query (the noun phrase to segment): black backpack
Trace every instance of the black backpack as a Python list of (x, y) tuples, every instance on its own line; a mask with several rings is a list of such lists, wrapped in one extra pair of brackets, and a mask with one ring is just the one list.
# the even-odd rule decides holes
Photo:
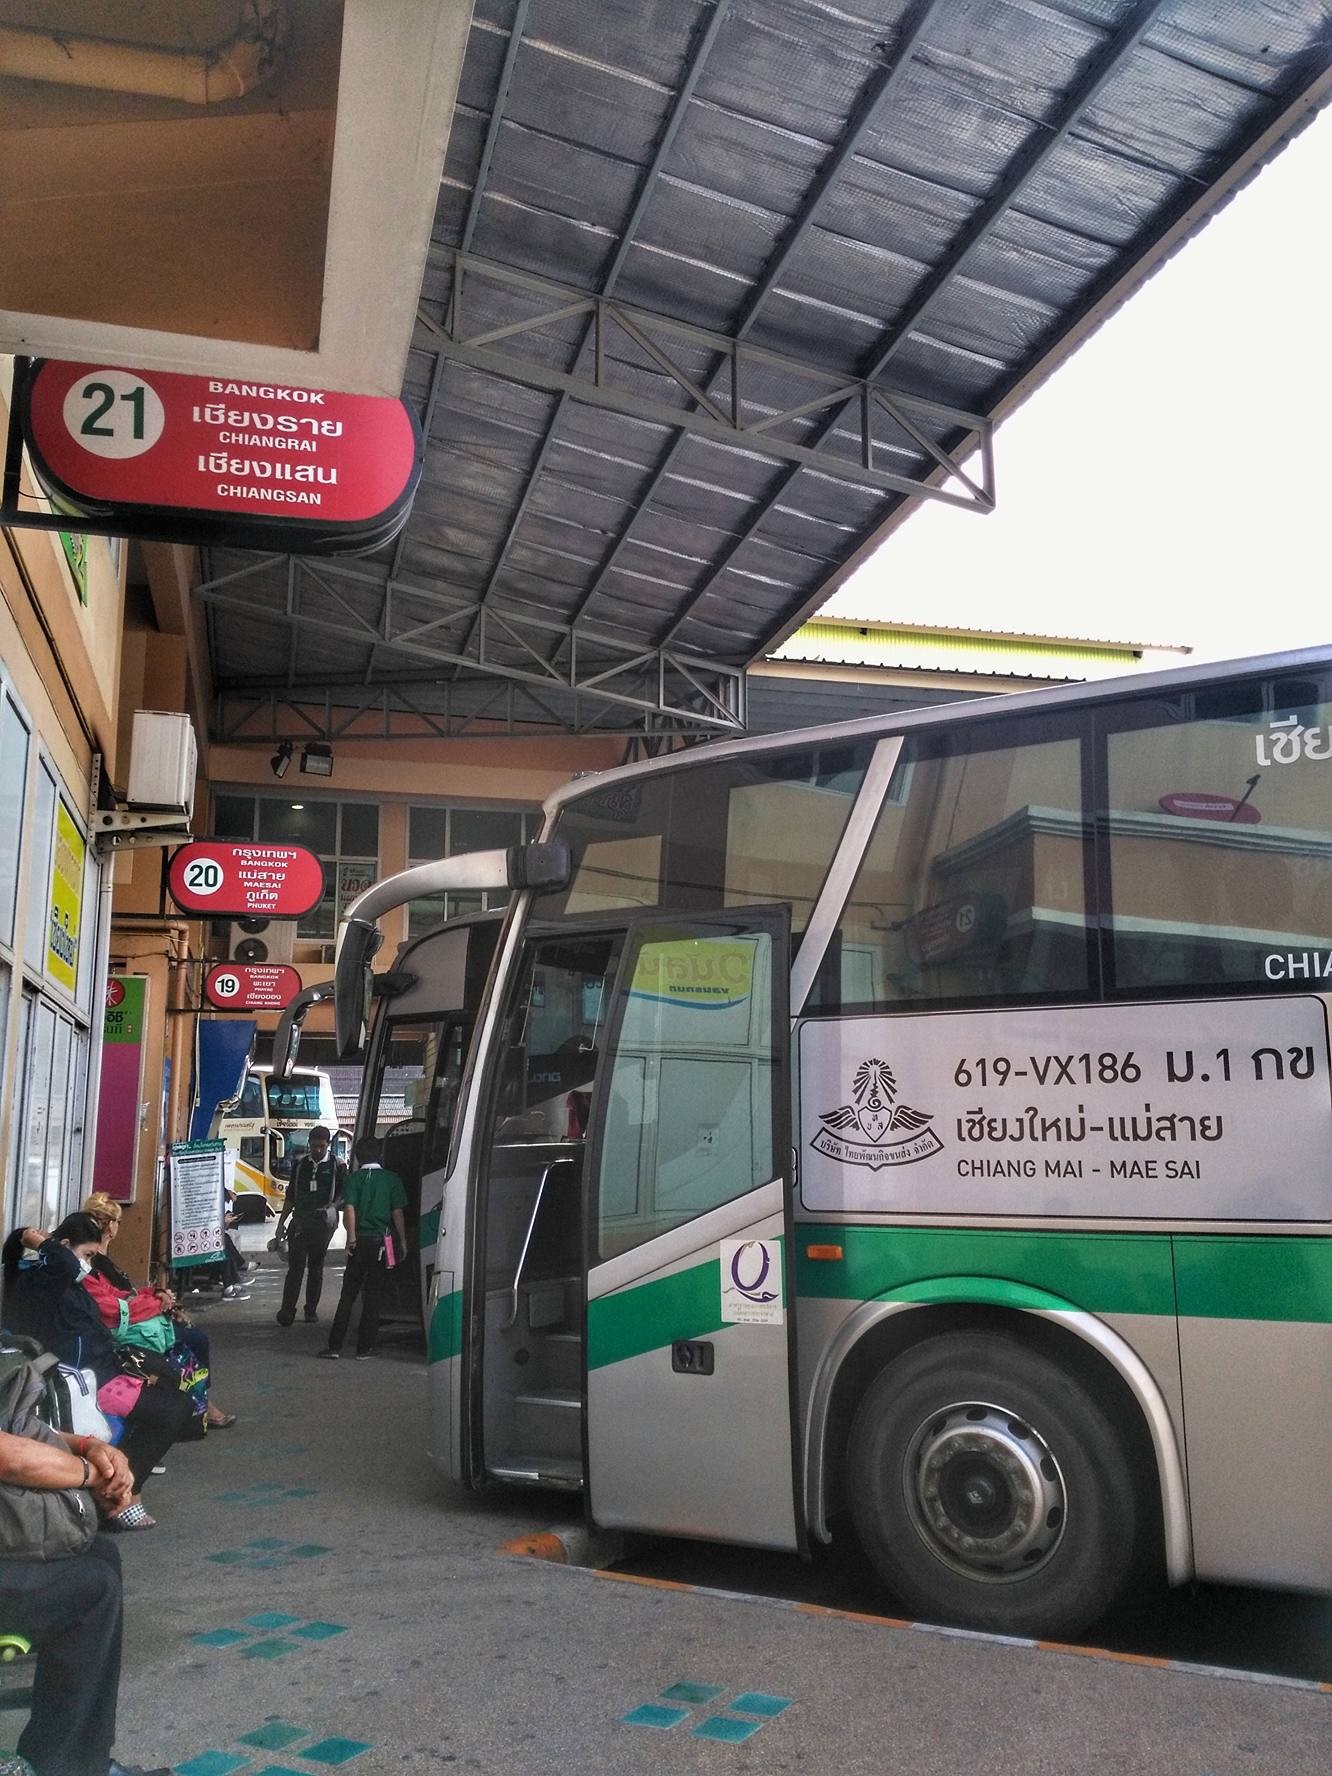
[[(80, 1554), (90, 1546), (97, 1529), (96, 1505), (90, 1493), (78, 1487), (50, 1490), (0, 1482), (0, 1559), (53, 1560)], [(59, 1376), (57, 1359), (26, 1339), (5, 1333), (0, 1341), (0, 1431), (47, 1443), (60, 1442), (54, 1427), (60, 1410), (52, 1379)]]
[(71, 1421), (67, 1387), (60, 1373), (57, 1357), (43, 1350), (35, 1340), (5, 1331), (0, 1333), (0, 1429), (16, 1435), (28, 1435), (31, 1422), (36, 1421), (52, 1429), (68, 1429)]

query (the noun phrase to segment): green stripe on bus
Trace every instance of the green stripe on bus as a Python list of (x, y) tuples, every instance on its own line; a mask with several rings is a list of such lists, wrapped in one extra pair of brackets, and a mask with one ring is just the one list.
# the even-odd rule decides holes
[[(798, 1224), (796, 1231), (797, 1296), (860, 1301), (893, 1296), (931, 1279), (955, 1277), (995, 1279), (999, 1284), (1038, 1289), (1091, 1312), (1173, 1315), (1176, 1310), (1169, 1235), (1010, 1230)], [(811, 1244), (841, 1246), (842, 1260), (810, 1260), (804, 1250)]]
[(713, 1259), (644, 1284), (588, 1302), (587, 1363), (590, 1370), (640, 1355), (680, 1339), (693, 1339), (722, 1329), (720, 1309), (720, 1258)]
[(435, 1244), (438, 1239), (442, 1205), (438, 1205), (433, 1209), (421, 1216), (418, 1233), (418, 1248), (422, 1249)]
[[(800, 1223), (796, 1229), (797, 1297), (861, 1301), (879, 1299), (977, 1301), (1023, 1309), (1068, 1305), (1098, 1314), (1134, 1314), (1327, 1323), (1332, 1320), (1332, 1238), (1276, 1236), (1173, 1236), (1169, 1234), (858, 1226)], [(646, 1353), (680, 1339), (704, 1337), (721, 1329), (719, 1260), (714, 1259), (593, 1301), (588, 1308), (588, 1365), (590, 1370)], [(812, 1260), (804, 1255), (807, 1245), (841, 1246), (841, 1260)]]
[(1320, 1323), (1332, 1323), (1332, 1237), (1181, 1235), (1174, 1240), (1180, 1315), (1187, 1317)]
[(461, 1353), (462, 1343), (463, 1311), (461, 1291), (454, 1291), (436, 1301), (430, 1320), (428, 1340), (428, 1361), (432, 1363), (454, 1357)]

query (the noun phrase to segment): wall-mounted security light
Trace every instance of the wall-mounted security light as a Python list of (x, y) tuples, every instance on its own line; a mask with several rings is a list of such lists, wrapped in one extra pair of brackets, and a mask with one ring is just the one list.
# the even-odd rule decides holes
[(290, 768), (294, 750), (292, 742), (284, 739), (270, 759), (270, 766), (274, 776), (280, 780), (285, 777)]
[(322, 743), (309, 743), (302, 748), (300, 769), (303, 774), (324, 777), (331, 777), (333, 773), (333, 755), (331, 747)]

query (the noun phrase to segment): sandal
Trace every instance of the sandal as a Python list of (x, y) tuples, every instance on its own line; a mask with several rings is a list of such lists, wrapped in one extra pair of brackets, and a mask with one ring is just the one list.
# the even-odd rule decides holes
[(157, 1520), (149, 1515), (145, 1507), (140, 1503), (132, 1503), (114, 1515), (106, 1519), (106, 1527), (114, 1531), (136, 1531), (150, 1529), (157, 1526)]
[(237, 1414), (224, 1412), (215, 1417), (209, 1416), (207, 1422), (210, 1428), (214, 1430), (232, 1427), (237, 1421)]

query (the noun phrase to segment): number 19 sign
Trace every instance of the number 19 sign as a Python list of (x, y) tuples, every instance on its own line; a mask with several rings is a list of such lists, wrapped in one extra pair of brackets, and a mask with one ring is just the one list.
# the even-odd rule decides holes
[(170, 896), (182, 910), (209, 918), (295, 919), (303, 916), (317, 906), (324, 893), (323, 865), (315, 855), (302, 847), (199, 841), (185, 845), (174, 853), (167, 873)]
[(285, 1009), (302, 985), (300, 972), (287, 964), (239, 964), (227, 962), (218, 964), (208, 970), (204, 983), (204, 995), (211, 1005), (223, 1011), (280, 1011)]

